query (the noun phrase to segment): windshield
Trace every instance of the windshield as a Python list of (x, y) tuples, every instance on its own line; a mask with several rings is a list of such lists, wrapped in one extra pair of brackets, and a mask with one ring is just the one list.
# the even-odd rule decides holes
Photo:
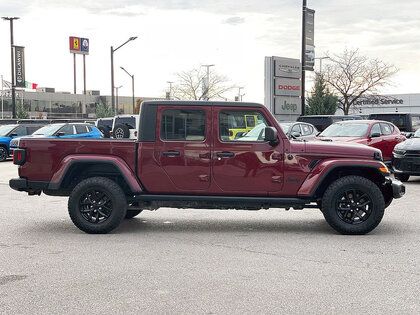
[(320, 135), (320, 137), (366, 137), (369, 124), (365, 123), (344, 123), (346, 124), (340, 123), (336, 123), (331, 125), (323, 131)]
[(0, 126), (0, 137), (4, 137), (5, 136), (17, 126), (15, 125), (2, 125), (4, 126)]
[(414, 137), (416, 138), (420, 138), (420, 129), (419, 129), (414, 133)]
[(291, 125), (292, 124), (286, 123), (279, 123), (280, 126), (284, 133), (288, 133), (289, 129)]
[(64, 125), (62, 124), (58, 124), (60, 125), (48, 125), (43, 127), (39, 129), (35, 132), (34, 131), (33, 135), (43, 135), (50, 136), (54, 134), (59, 129)]

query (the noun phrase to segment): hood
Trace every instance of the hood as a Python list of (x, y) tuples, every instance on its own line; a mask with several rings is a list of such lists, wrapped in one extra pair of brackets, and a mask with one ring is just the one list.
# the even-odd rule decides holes
[(318, 155), (325, 155), (329, 157), (347, 157), (360, 158), (372, 160), (374, 157), (375, 152), (382, 153), (379, 149), (374, 148), (361, 144), (355, 143), (351, 143), (319, 141), (309, 141), (304, 143), (304, 151), (307, 153), (312, 153)]
[(405, 150), (420, 150), (420, 138), (410, 138), (398, 144), (394, 147), (394, 149)]
[(328, 142), (327, 141), (331, 142), (335, 142), (354, 143), (360, 143), (365, 144), (366, 142), (366, 138), (358, 137), (317, 137), (313, 140)]

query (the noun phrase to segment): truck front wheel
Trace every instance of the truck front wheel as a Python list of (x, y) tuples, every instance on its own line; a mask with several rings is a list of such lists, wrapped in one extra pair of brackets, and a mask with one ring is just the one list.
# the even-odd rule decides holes
[(110, 179), (103, 177), (93, 177), (81, 181), (73, 190), (70, 195), (68, 203), (68, 209), (70, 217), (74, 224), (81, 230), (87, 233), (94, 234), (101, 234), (110, 232), (117, 227), (125, 217), (127, 209), (127, 203), (125, 195), (120, 186)]
[(337, 231), (343, 234), (356, 235), (360, 235), (368, 233), (374, 229), (380, 222), (384, 214), (385, 204), (383, 196), (377, 185), (368, 179), (360, 176), (345, 176), (335, 181), (327, 188), (322, 199), (322, 211), (328, 224)]

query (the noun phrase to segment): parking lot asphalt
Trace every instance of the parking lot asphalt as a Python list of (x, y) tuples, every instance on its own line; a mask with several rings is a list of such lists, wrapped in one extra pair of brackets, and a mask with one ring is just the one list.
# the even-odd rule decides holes
[(391, 204), (378, 228), (366, 236), (340, 236), (328, 226), (319, 210), (287, 211), (280, 209), (253, 211), (227, 211), (160, 209), (154, 212), (145, 211), (135, 218), (124, 222), (117, 230), (107, 235), (88, 235), (78, 230), (70, 221), (67, 211), (67, 197), (31, 196), (14, 191), (8, 187), (8, 179), (17, 176), (17, 168), (9, 161), (0, 164), (0, 314), (112, 314), (157, 314), (172, 313), (195, 314), (253, 314), (258, 313), (309, 314), (420, 314), (420, 308), (420, 204), (420, 177), (415, 177), (407, 182), (407, 195)]

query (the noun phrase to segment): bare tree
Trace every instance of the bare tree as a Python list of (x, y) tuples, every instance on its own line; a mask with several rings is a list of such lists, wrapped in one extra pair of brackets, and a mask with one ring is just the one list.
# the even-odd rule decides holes
[(390, 78), (399, 71), (394, 65), (386, 63), (377, 59), (370, 59), (364, 56), (360, 55), (358, 49), (352, 50), (345, 49), (343, 53), (339, 55), (331, 55), (327, 54), (331, 61), (324, 69), (323, 74), (324, 79), (332, 88), (335, 93), (339, 96), (338, 101), (338, 108), (342, 109), (345, 115), (348, 115), (350, 108), (354, 105), (355, 101), (363, 95), (369, 94), (370, 95), (378, 93), (380, 88), (390, 84)]
[[(207, 76), (207, 72), (203, 67), (177, 73), (176, 74), (176, 80), (172, 86), (172, 98), (180, 100), (203, 100), (206, 95), (205, 90), (204, 82)], [(225, 93), (230, 91), (236, 87), (232, 85), (227, 77), (222, 75), (217, 74), (214, 70), (210, 70), (209, 77), (207, 96), (208, 99), (221, 99), (226, 100)]]

